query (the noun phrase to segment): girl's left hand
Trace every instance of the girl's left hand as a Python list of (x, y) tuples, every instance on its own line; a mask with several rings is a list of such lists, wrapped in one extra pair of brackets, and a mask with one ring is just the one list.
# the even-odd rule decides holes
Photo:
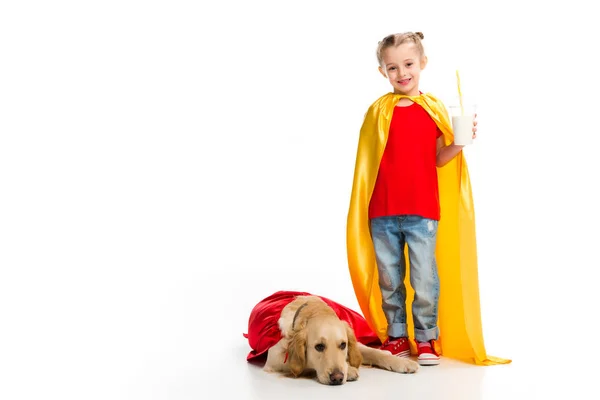
[(477, 126), (477, 122), (476, 117), (477, 119), (477, 114), (475, 113), (474, 115), (473, 126), (472, 130), (473, 134), (472, 138), (474, 139), (476, 138)]

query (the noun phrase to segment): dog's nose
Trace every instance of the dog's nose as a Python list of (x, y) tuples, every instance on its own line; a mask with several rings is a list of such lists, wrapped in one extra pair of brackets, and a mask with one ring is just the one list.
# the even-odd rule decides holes
[(341, 385), (343, 381), (344, 375), (340, 370), (334, 370), (330, 375), (330, 384), (333, 385)]

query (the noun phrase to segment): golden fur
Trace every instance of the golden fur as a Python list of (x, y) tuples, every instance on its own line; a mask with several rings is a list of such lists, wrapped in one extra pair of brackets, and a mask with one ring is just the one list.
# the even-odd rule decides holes
[(370, 365), (400, 373), (414, 373), (418, 368), (418, 364), (410, 359), (393, 356), (389, 352), (369, 347), (357, 342), (353, 329), (346, 322), (339, 319), (332, 308), (317, 296), (299, 296), (283, 308), (278, 322), (283, 338), (274, 346), (269, 349), (264, 371), (273, 372), (290, 373), (296, 377), (315, 371), (318, 382), (337, 386), (358, 379), (360, 365)]

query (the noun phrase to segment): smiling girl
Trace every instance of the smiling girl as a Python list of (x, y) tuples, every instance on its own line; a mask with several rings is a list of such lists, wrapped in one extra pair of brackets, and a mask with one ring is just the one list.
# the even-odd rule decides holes
[[(412, 312), (418, 361), (421, 365), (438, 365), (440, 359), (434, 343), (439, 337), (438, 318), (438, 307), (440, 288), (436, 259), (436, 243), (440, 209), (437, 169), (449, 163), (461, 152), (463, 146), (455, 145), (440, 101), (431, 95), (422, 93), (419, 89), (420, 76), (428, 61), (421, 41), (424, 37), (422, 33), (406, 32), (387, 36), (378, 44), (377, 57), (380, 72), (391, 84), (394, 91), (381, 97), (370, 107), (361, 130), (348, 227), (348, 246), (351, 274), (356, 287), (363, 285), (364, 271), (369, 267), (368, 255), (374, 252), (381, 298), (379, 303), (385, 317), (387, 337), (380, 348), (396, 355), (407, 357), (411, 352), (407, 322), (407, 293), (405, 285), (406, 268), (405, 245), (410, 265), (410, 283), (414, 293)], [(370, 299), (361, 304), (367, 315), (371, 314), (374, 302)], [(372, 250), (365, 247), (364, 231), (369, 233)], [(473, 138), (476, 131), (476, 120), (473, 125)], [(364, 290), (371, 296), (371, 287)]]

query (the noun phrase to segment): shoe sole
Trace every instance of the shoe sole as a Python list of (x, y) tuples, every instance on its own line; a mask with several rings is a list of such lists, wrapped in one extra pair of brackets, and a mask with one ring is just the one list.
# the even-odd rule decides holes
[(438, 357), (437, 359), (419, 359), (417, 360), (419, 364), (420, 365), (424, 366), (428, 366), (439, 365), (440, 361)]
[(401, 352), (395, 355), (398, 357), (408, 358), (409, 357), (411, 353), (410, 354), (410, 350), (406, 350), (406, 351)]

